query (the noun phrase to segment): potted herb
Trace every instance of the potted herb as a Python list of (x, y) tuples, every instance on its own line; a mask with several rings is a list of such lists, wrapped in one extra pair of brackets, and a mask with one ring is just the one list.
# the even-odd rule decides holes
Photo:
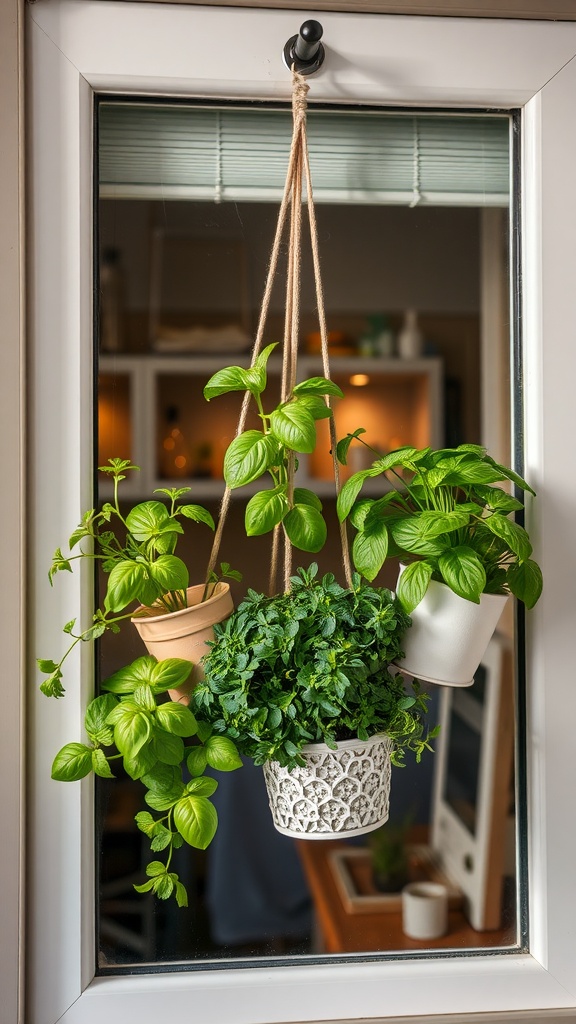
[(410, 815), (403, 820), (395, 822), (390, 821), (383, 827), (371, 833), (367, 843), (370, 854), (372, 873), (375, 887), (382, 893), (399, 893), (410, 880), (410, 860), (407, 836), (412, 820)]
[[(102, 605), (94, 613), (90, 627), (75, 633), (75, 620), (71, 620), (62, 629), (72, 639), (60, 662), (47, 659), (38, 659), (39, 669), (48, 676), (39, 688), (48, 696), (60, 697), (65, 692), (61, 681), (64, 662), (78, 642), (95, 640), (107, 630), (117, 633), (123, 620), (131, 619), (140, 633), (149, 652), (160, 659), (179, 657), (198, 665), (206, 649), (206, 641), (212, 637), (212, 625), (230, 613), (233, 608), (229, 585), (221, 577), (238, 579), (240, 575), (223, 562), (220, 576), (214, 574), (208, 582), (190, 587), (187, 566), (175, 553), (178, 538), (183, 532), (182, 520), (205, 524), (214, 530), (212, 515), (200, 505), (181, 502), (189, 488), (157, 489), (168, 501), (152, 500), (139, 503), (123, 515), (119, 501), (119, 485), (128, 471), (139, 470), (127, 460), (112, 459), (101, 470), (113, 477), (114, 501), (105, 503), (101, 510), (89, 509), (69, 539), (70, 554), (63, 554), (61, 548), (56, 549), (49, 572), (50, 583), (60, 571), (73, 571), (73, 562), (88, 560), (100, 565), (106, 577), (106, 587)], [(200, 670), (196, 667), (186, 688), (170, 689), (174, 699), (185, 699)]]
[(273, 486), (264, 488), (251, 497), (247, 504), (245, 516), (245, 528), (248, 536), (264, 535), (281, 524), (291, 545), (307, 552), (316, 553), (324, 546), (327, 531), (320, 500), (310, 489), (292, 486), (291, 478), (298, 454), (313, 453), (316, 442), (316, 420), (331, 417), (331, 410), (325, 399), (330, 396), (343, 398), (341, 389), (333, 382), (323, 377), (315, 377), (296, 384), (287, 398), (266, 414), (263, 405), (263, 397), (267, 384), (267, 362), (276, 345), (271, 344), (262, 351), (250, 369), (230, 365), (214, 374), (203, 389), (206, 400), (235, 391), (247, 391), (254, 401), (261, 421), (261, 429), (242, 430), (229, 446), (224, 457), (224, 479), (231, 490), (244, 486), (269, 475)]
[(149, 879), (134, 888), (139, 892), (153, 891), (162, 900), (174, 895), (180, 907), (188, 905), (186, 889), (171, 867), (172, 853), (185, 842), (198, 849), (206, 849), (217, 828), (217, 813), (209, 798), (219, 785), (214, 778), (203, 776), (207, 766), (220, 771), (231, 771), (242, 765), (233, 742), (224, 736), (215, 735), (211, 727), (197, 720), (188, 707), (166, 700), (167, 691), (184, 686), (193, 668), (189, 660), (167, 659), (159, 662), (153, 656), (143, 656), (102, 683), (103, 694), (88, 703), (84, 722), (88, 743), (73, 742), (65, 745), (54, 758), (51, 778), (65, 782), (77, 781), (93, 772), (102, 778), (114, 778), (113, 764), (120, 761), (125, 772), (146, 787), (145, 808), (135, 815), (137, 827), (150, 838), (152, 853), (163, 853), (164, 860), (152, 859), (145, 869)]
[[(352, 475), (342, 488), (337, 504), (339, 521), (348, 519), (356, 531), (352, 551), (355, 568), (368, 580), (374, 580), (388, 556), (397, 556), (402, 564), (396, 593), (404, 610), (411, 615), (412, 625), (403, 639), (406, 656), (396, 662), (404, 671), (427, 681), (469, 686), (509, 595), (513, 595), (531, 609), (542, 591), (542, 573), (532, 557), (532, 546), (526, 530), (508, 517), (524, 505), (497, 484), (505, 480), (534, 495), (532, 488), (515, 472), (495, 462), (482, 447), (466, 443), (456, 448), (438, 450), (403, 447), (375, 460), (371, 466)], [(364, 482), (383, 477), (383, 493), (377, 497), (361, 497)], [(338, 458), (345, 465), (350, 443), (364, 432), (361, 428), (338, 443)]]
[(215, 626), (215, 640), (204, 662), (205, 677), (192, 696), (194, 711), (212, 725), (215, 733), (232, 738), (239, 751), (263, 767), (276, 829), (296, 837), (318, 839), (362, 834), (378, 827), (387, 819), (391, 764), (402, 765), (406, 749), (414, 752), (418, 761), (430, 738), (423, 721), (428, 697), (414, 680), (407, 693), (402, 676), (390, 672), (389, 663), (401, 655), (400, 638), (410, 621), (390, 592), (364, 584), (356, 574), (351, 589), (341, 587), (330, 573), (319, 579), (316, 563), (302, 570), (291, 580), (291, 591), (271, 598), (251, 591), (227, 621)]

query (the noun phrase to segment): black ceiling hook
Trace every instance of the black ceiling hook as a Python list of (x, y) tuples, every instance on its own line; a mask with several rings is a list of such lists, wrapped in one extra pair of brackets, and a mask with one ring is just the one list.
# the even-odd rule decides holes
[(293, 65), (297, 72), (304, 75), (308, 75), (317, 71), (323, 63), (325, 55), (325, 49), (320, 41), (323, 34), (323, 27), (317, 20), (308, 20), (302, 24), (299, 33), (288, 40), (283, 51), (283, 60), (287, 68), (291, 70)]

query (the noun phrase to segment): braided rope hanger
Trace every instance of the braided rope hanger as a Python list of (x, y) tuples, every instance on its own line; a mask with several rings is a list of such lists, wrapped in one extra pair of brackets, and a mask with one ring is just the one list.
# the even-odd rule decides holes
[[(277, 270), (280, 248), (289, 209), (290, 214), (281, 392), (281, 401), (287, 401), (296, 382), (299, 331), (302, 240), (302, 187), (306, 183), (308, 213), (324, 378), (330, 379), (327, 326), (321, 277), (317, 227), (313, 198), (306, 129), (307, 95), (309, 87), (304, 77), (292, 69), (292, 98), (293, 132), (286, 179), (278, 217), (251, 361), (253, 367), (261, 350), (274, 280)], [(218, 522), (207, 571), (207, 580), (215, 570), (225, 523), (231, 499), (231, 488), (227, 485), (222, 499)], [(273, 533), (269, 589), (270, 594), (275, 592), (279, 558), (280, 524)], [(352, 577), (347, 535), (345, 523), (340, 523), (340, 534), (343, 568), (347, 586), (351, 587)], [(333, 414), (329, 419), (330, 440), (336, 496), (340, 489), (340, 475), (336, 451), (337, 439)], [(284, 533), (284, 590), (289, 591), (292, 566), (292, 546)], [(250, 392), (245, 392), (236, 432), (237, 437), (244, 431), (251, 397)], [(288, 501), (292, 502), (294, 483), (295, 459), (291, 454), (288, 467)], [(325, 396), (326, 404), (331, 407), (331, 397)]]

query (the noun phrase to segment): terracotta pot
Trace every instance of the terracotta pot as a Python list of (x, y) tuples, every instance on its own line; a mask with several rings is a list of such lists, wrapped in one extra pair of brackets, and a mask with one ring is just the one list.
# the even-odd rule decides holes
[(405, 674), (428, 682), (452, 686), (472, 686), (475, 673), (486, 650), (509, 596), (482, 594), (479, 605), (459, 597), (445, 584), (432, 580), (424, 597), (420, 603), (411, 613), (412, 624), (401, 640), (405, 656), (394, 663)]
[(388, 820), (391, 771), (390, 755), (392, 744), (390, 738), (381, 734), (364, 741), (352, 739), (337, 743), (337, 749), (333, 750), (323, 743), (306, 745), (301, 752), (307, 766), (288, 769), (280, 766), (278, 762), (268, 761), (262, 766), (275, 828), (281, 833), (295, 838), (315, 840), (352, 837), (371, 832)]
[(158, 614), (156, 607), (140, 606), (132, 620), (150, 654), (160, 660), (179, 658), (192, 662), (194, 667), (187, 683), (175, 690), (168, 691), (172, 700), (187, 704), (193, 688), (203, 675), (202, 668), (199, 663), (209, 649), (206, 642), (214, 639), (213, 625), (227, 618), (234, 609), (229, 584), (220, 582), (215, 586), (212, 596), (202, 603), (201, 599), (205, 588), (203, 583), (186, 589), (188, 607), (168, 614)]

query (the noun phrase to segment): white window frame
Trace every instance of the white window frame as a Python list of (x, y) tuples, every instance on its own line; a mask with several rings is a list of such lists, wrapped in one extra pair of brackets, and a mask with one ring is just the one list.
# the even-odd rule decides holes
[[(237, 1024), (389, 1018), (512, 1011), (576, 1010), (576, 942), (573, 925), (576, 818), (570, 760), (576, 710), (576, 693), (570, 669), (576, 660), (576, 632), (567, 612), (574, 597), (576, 476), (563, 468), (570, 438), (576, 435), (576, 411), (572, 383), (576, 376), (576, 309), (573, 267), (576, 232), (576, 24), (431, 18), (326, 12), (322, 17), (328, 54), (324, 70), (312, 80), (311, 100), (408, 105), (522, 108), (524, 150), (522, 190), (524, 381), (526, 472), (539, 493), (530, 524), (545, 577), (544, 596), (527, 621), (530, 953), (414, 960), (94, 977), (94, 931), (92, 791), (89, 784), (64, 785), (50, 781), (50, 763), (59, 746), (80, 732), (91, 675), (90, 654), (85, 649), (68, 670), (68, 694), (62, 702), (47, 701), (31, 682), (28, 977), (28, 1024), (153, 1023), (163, 1018)], [(53, 657), (70, 607), (89, 615), (91, 596), (89, 575), (62, 579), (51, 592), (45, 578), (51, 554), (91, 501), (92, 447), (91, 375), (92, 235), (91, 159), (93, 91), (210, 97), (289, 99), (289, 77), (280, 60), (281, 47), (309, 14), (305, 12), (111, 2), (107, 0), (48, 0), (29, 6), (31, 291), (30, 543), (32, 622), (28, 646), (32, 678), (36, 653)]]

